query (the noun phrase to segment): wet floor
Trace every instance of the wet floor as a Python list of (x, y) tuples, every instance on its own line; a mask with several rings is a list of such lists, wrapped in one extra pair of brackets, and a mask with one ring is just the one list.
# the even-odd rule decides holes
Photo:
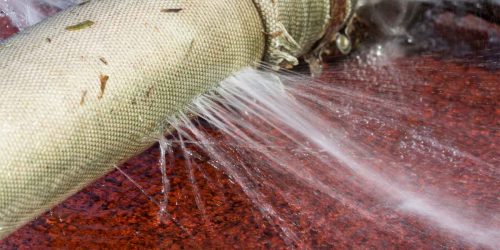
[[(500, 27), (472, 17), (458, 20), (449, 13), (440, 17), (432, 27), (433, 40), (419, 41), (428, 46), (424, 49), (413, 44), (406, 45), (413, 53), (391, 57), (390, 63), (376, 54), (393, 53), (389, 44), (378, 49), (371, 45), (360, 53), (344, 58), (330, 58), (321, 79), (329, 84), (336, 84), (359, 94), (358, 106), (366, 108), (354, 110), (337, 123), (360, 145), (369, 146), (380, 159), (390, 160), (396, 155), (407, 165), (395, 165), (382, 161), (372, 165), (387, 177), (411, 176), (400, 185), (418, 193), (424, 193), (433, 188), (455, 197), (445, 204), (453, 206), (453, 200), (459, 200), (456, 208), (472, 209), (484, 228), (500, 231), (500, 200), (499, 139), (500, 91), (498, 65), (500, 61), (500, 48), (496, 37), (500, 37)], [(195, 162), (195, 177), (206, 211), (204, 216), (197, 206), (182, 151), (177, 147), (174, 155), (175, 167), (168, 169), (171, 185), (168, 210), (173, 219), (160, 221), (158, 215), (158, 207), (120, 173), (114, 171), (19, 230), (0, 243), (0, 248), (137, 248), (290, 248), (281, 236), (278, 227), (259, 212), (240, 187), (219, 169), (201, 151)], [(299, 247), (322, 248), (326, 249), (356, 246), (363, 248), (480, 248), (489, 246), (474, 243), (402, 209), (390, 209), (391, 204), (376, 199), (361, 185), (347, 185), (338, 181), (349, 178), (348, 174), (340, 172), (338, 177), (329, 181), (338, 191), (351, 197), (354, 205), (330, 199), (309, 189), (292, 189), (305, 200), (290, 204), (277, 193), (273, 205), (290, 220), (301, 239)], [(158, 167), (159, 153), (157, 145), (119, 167), (142, 186), (146, 192), (157, 199), (161, 199), (161, 174)], [(379, 114), (373, 118), (384, 117), (399, 123), (393, 126), (384, 126), (376, 119), (370, 119), (370, 114)], [(391, 104), (390, 108), (378, 105), (362, 96), (386, 100)], [(206, 125), (206, 130), (216, 138), (220, 132)], [(314, 227), (310, 224), (306, 217), (315, 217)], [(361, 206), (373, 216), (362, 215)], [(240, 152), (234, 151), (235, 157), (244, 158)], [(414, 141), (421, 142), (423, 146), (410, 143)], [(249, 162), (250, 166), (262, 163)], [(339, 119), (333, 113), (331, 119)]]

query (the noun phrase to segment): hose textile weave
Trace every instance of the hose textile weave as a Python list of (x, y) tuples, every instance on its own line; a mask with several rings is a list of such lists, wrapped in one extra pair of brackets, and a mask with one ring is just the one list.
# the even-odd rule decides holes
[(65, 10), (22, 32), (0, 44), (0, 240), (18, 228), (111, 170), (117, 165), (148, 148), (168, 129), (167, 120), (186, 109), (196, 97), (217, 86), (219, 82), (245, 67), (251, 66), (263, 60), (271, 64), (282, 66), (297, 64), (297, 58), (310, 51), (335, 19), (331, 17), (331, 6), (346, 6), (345, 1), (325, 0), (146, 0), (90, 0)]

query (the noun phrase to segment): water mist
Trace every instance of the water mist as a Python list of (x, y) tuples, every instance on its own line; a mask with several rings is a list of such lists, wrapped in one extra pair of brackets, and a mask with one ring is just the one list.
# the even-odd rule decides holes
[[(500, 190), (498, 146), (492, 143), (490, 153), (477, 153), (467, 140), (484, 137), (495, 137), (492, 142), (498, 142), (498, 128), (488, 127), (476, 121), (481, 117), (494, 117), (498, 112), (490, 106), (498, 94), (497, 77), (479, 84), (494, 96), (482, 103), (467, 103), (468, 93), (457, 93), (445, 81), (439, 86), (431, 85), (423, 75), (430, 75), (435, 71), (446, 72), (449, 68), (432, 68), (425, 64), (433, 61), (431, 57), (418, 64), (406, 64), (405, 57), (414, 47), (401, 45), (401, 36), (407, 44), (422, 42), (429, 51), (447, 49), (448, 43), (418, 29), (411, 33), (407, 28), (412, 22), (415, 8), (407, 6), (417, 2), (437, 3), (442, 6), (446, 1), (391, 1), (406, 14), (387, 18), (382, 7), (370, 17), (384, 35), (396, 38), (362, 46), (352, 57), (355, 63), (336, 63), (318, 80), (296, 72), (270, 70), (267, 65), (242, 70), (220, 83), (218, 87), (197, 98), (188, 110), (168, 120), (171, 129), (168, 134), (159, 138), (160, 156), (157, 167), (161, 173), (161, 195), (156, 198), (119, 167), (115, 167), (157, 206), (159, 220), (165, 223), (171, 220), (185, 232), (190, 234), (179, 219), (172, 217), (168, 211), (169, 204), (176, 201), (169, 194), (172, 185), (167, 172), (174, 166), (175, 150), (181, 151), (196, 205), (207, 224), (213, 223), (194, 173), (206, 171), (198, 167), (197, 159), (207, 159), (211, 166), (221, 170), (242, 189), (263, 217), (278, 228), (281, 236), (289, 247), (307, 248), (311, 246), (310, 235), (317, 232), (331, 238), (343, 238), (348, 232), (330, 225), (343, 218), (331, 213), (338, 210), (345, 218), (354, 217), (374, 227), (382, 234), (388, 234), (401, 241), (414, 241), (400, 232), (405, 231), (416, 238), (437, 235), (454, 246), (500, 248), (500, 199), (491, 190)], [(45, 18), (42, 5), (50, 5), (57, 9), (69, 7), (75, 1), (0, 1), (0, 8), (20, 30)], [(467, 130), (479, 131), (477, 137), (465, 138), (460, 135)], [(487, 49), (489, 57), (498, 58), (500, 50), (496, 47)], [(473, 65), (478, 62), (463, 56), (455, 61)], [(374, 11), (370, 5), (381, 1), (360, 1), (366, 9)], [(446, 112), (442, 110), (460, 110), (467, 106), (470, 113)], [(437, 96), (453, 100), (445, 106)], [(491, 31), (491, 41), (500, 38), (496, 31)], [(432, 18), (435, 22), (446, 22), (446, 17)], [(498, 61), (489, 61), (488, 67), (498, 67)], [(469, 25), (465, 19), (457, 19), (461, 25)], [(473, 193), (483, 193), (484, 197), (476, 198)], [(217, 133), (206, 131), (213, 128)]]

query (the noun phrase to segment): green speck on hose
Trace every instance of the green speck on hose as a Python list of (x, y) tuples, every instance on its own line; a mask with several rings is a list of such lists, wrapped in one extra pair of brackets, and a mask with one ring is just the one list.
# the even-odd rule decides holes
[(78, 4), (80, 6), (84, 5), (90, 2), (90, 0), (86, 0), (88, 1), (83, 1)]
[(168, 9), (162, 9), (161, 12), (166, 13), (177, 13), (183, 10), (180, 8), (170, 8)]
[(72, 26), (68, 26), (67, 25), (66, 30), (71, 31), (75, 31), (91, 27), (94, 23), (93, 21), (87, 20)]

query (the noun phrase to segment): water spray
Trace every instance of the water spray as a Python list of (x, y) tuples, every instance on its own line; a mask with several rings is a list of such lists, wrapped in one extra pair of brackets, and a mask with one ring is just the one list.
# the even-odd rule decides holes
[[(265, 0), (245, 1), (149, 1), (145, 2), (108, 0), (104, 1), (85, 1), (61, 12), (5, 41), (0, 48), (1, 101), (0, 149), (2, 162), (0, 180), (0, 235), (4, 237), (17, 228), (111, 170), (118, 164), (149, 147), (169, 128), (166, 120), (184, 111), (196, 97), (217, 86), (218, 82), (243, 68), (264, 60), (276, 67), (290, 67), (297, 64), (297, 58), (314, 49), (316, 42), (324, 37), (327, 29), (340, 30), (348, 20), (353, 7), (350, 1), (319, 0), (278, 2)], [(19, 26), (39, 21), (37, 16), (30, 15), (14, 20)], [(15, 3), (14, 8), (23, 7)]]
[[(427, 87), (425, 83), (393, 68), (391, 59), (403, 56), (398, 49), (397, 42), (415, 43), (411, 30), (423, 11), (434, 5), (433, 11), (457, 8), (467, 13), (478, 14), (485, 10), (467, 1), (270, 1), (258, 0), (236, 3), (224, 1), (151, 1), (147, 3), (108, 0), (104, 1), (55, 1), (48, 5), (63, 9), (72, 4), (76, 5), (30, 28), (26, 27), (41, 20), (40, 8), (23, 15), (7, 13), (22, 32), (0, 45), (0, 114), (6, 121), (0, 123), (0, 136), (7, 139), (0, 142), (0, 239), (107, 172), (116, 169), (141, 190), (158, 209), (160, 221), (171, 220), (192, 238), (190, 231), (168, 213), (170, 182), (166, 172), (172, 167), (175, 146), (182, 150), (196, 205), (204, 221), (211, 223), (194, 174), (196, 168), (194, 146), (210, 157), (212, 166), (222, 169), (245, 193), (264, 217), (278, 228), (281, 236), (289, 247), (306, 248), (311, 245), (298, 223), (296, 216), (310, 228), (341, 237), (344, 232), (330, 227), (325, 214), (315, 212), (315, 204), (321, 200), (335, 201), (356, 212), (359, 217), (377, 226), (378, 230), (397, 236), (407, 225), (387, 222), (387, 218), (400, 217), (405, 222), (416, 219), (424, 226), (412, 228), (422, 237), (431, 228), (440, 234), (460, 239), (466, 246), (498, 248), (500, 220), (495, 205), (471, 206), (452, 192), (462, 184), (448, 181), (457, 171), (466, 172), (460, 180), (466, 182), (471, 175), (495, 190), (499, 185), (495, 158), (479, 156), (460, 146), (451, 138), (437, 138), (432, 130), (441, 128), (440, 124), (412, 126), (405, 123), (410, 119), (429, 120), (417, 107), (428, 103), (404, 92)], [(346, 55), (355, 50), (368, 25), (376, 28), (375, 34), (398, 38), (373, 47), (358, 59), (383, 74), (394, 74), (393, 81), (377, 86), (392, 94), (379, 96), (350, 88), (340, 81), (332, 84), (287, 71), (304, 59), (309, 65), (309, 74), (321, 75), (324, 57), (331, 54)], [(160, 145), (159, 168), (162, 174), (160, 199), (155, 199), (118, 165), (156, 142)], [(357, 137), (370, 137), (375, 141), (385, 139), (384, 129), (401, 133), (395, 152), (388, 152)], [(363, 70), (346, 66), (340, 71), (355, 76), (348, 79), (366, 81)], [(289, 214), (274, 198), (279, 195), (290, 207), (299, 208), (299, 214)], [(216, 137), (205, 131), (199, 123), (208, 124), (221, 133)], [(441, 164), (450, 167), (427, 172), (426, 165)], [(23, 5), (18, 3), (2, 9), (18, 13)], [(411, 65), (416, 70), (427, 70), (424, 65)], [(483, 5), (496, 3), (484, 0)]]

